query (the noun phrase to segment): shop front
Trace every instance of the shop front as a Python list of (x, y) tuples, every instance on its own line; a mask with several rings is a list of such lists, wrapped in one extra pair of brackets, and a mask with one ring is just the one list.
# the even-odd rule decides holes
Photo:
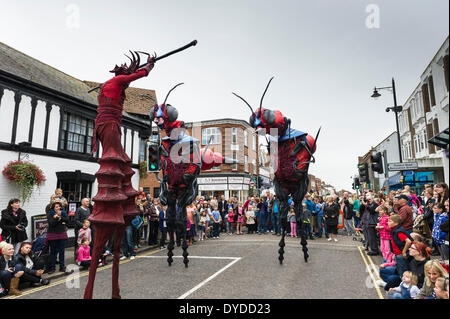
[(221, 195), (224, 195), (227, 201), (230, 197), (237, 197), (239, 201), (245, 201), (249, 193), (250, 176), (245, 176), (227, 175), (210, 177), (203, 175), (197, 178), (199, 195), (207, 198), (211, 198), (215, 197), (220, 198)]

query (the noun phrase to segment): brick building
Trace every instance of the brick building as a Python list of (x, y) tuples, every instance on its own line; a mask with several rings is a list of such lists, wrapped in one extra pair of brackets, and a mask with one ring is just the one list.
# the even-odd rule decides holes
[[(205, 171), (202, 170), (198, 178), (199, 195), (204, 196), (216, 196), (225, 195), (226, 200), (232, 196), (236, 196), (241, 200), (247, 197), (250, 191), (249, 185), (250, 179), (256, 179), (259, 175), (258, 160), (258, 136), (246, 121), (238, 119), (219, 119), (185, 123), (187, 134), (199, 140), (199, 144), (200, 148), (204, 148), (212, 135), (212, 140), (209, 148), (216, 152), (220, 152), (223, 156), (239, 160), (239, 164), (227, 164)], [(148, 193), (155, 197), (159, 195), (159, 184), (154, 174), (148, 174), (146, 178), (141, 179), (140, 186)]]

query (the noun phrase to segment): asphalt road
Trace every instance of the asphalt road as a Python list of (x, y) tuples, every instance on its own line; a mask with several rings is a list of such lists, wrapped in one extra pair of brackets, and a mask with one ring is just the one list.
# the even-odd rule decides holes
[[(338, 236), (339, 242), (329, 242), (324, 239), (308, 240), (309, 258), (308, 264), (304, 262), (299, 239), (287, 238), (284, 264), (280, 265), (278, 259), (278, 244), (280, 237), (269, 234), (263, 235), (231, 235), (222, 234), (220, 239), (197, 242), (188, 249), (190, 259), (189, 268), (185, 268), (181, 258), (176, 258), (170, 268), (166, 260), (167, 250), (153, 250), (139, 255), (134, 261), (126, 260), (120, 263), (120, 279), (121, 295), (123, 299), (209, 299), (213, 298), (248, 299), (383, 299), (384, 293), (372, 283), (378, 278), (376, 273), (370, 274), (367, 265), (380, 263), (381, 257), (370, 258), (359, 248), (361, 244), (350, 237)], [(36, 288), (23, 290), (23, 295), (16, 298), (31, 299), (82, 299), (87, 279), (87, 272), (81, 272), (64, 278), (52, 281), (50, 285)], [(98, 269), (93, 297), (109, 299), (111, 295), (111, 264)], [(181, 247), (174, 250), (176, 256), (181, 256)]]

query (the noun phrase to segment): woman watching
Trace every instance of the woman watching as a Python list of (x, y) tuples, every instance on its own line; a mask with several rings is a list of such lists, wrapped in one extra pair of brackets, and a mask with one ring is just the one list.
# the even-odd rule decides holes
[(13, 295), (22, 295), (18, 288), (20, 279), (23, 276), (24, 272), (23, 270), (19, 270), (14, 267), (14, 262), (13, 257), (14, 253), (14, 249), (13, 245), (7, 243), (2, 245), (2, 254), (0, 257), (0, 286), (2, 291), (0, 294), (0, 296), (8, 294)]
[(41, 278), (41, 277), (44, 272), (44, 263), (38, 260), (31, 251), (33, 245), (29, 242), (23, 242), (20, 247), (19, 253), (14, 257), (15, 271), (24, 271), (23, 275), (20, 278), (20, 283), (26, 282), (30, 282), (33, 286), (44, 285), (48, 285), (50, 280)]
[(1, 212), (0, 227), (2, 230), (2, 237), (4, 241), (9, 242), (15, 247), (14, 252), (17, 253), (22, 242), (28, 239), (26, 231), (26, 227), (28, 226), (28, 221), (26, 215), (26, 211), (20, 208), (21, 203), (19, 199), (15, 198), (10, 200), (6, 209)]
[(63, 210), (60, 202), (54, 202), (51, 207), (50, 213), (46, 216), (49, 224), (47, 235), (47, 239), (49, 243), (50, 249), (50, 267), (48, 273), (50, 274), (55, 272), (55, 267), (57, 255), (58, 255), (60, 271), (62, 272), (66, 272), (66, 269), (64, 261), (64, 256), (66, 243), (68, 238), (67, 233), (68, 214)]

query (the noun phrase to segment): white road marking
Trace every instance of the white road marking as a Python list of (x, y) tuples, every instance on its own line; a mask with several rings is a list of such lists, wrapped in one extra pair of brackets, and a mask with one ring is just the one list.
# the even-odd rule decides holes
[[(205, 284), (213, 279), (240, 260), (243, 258), (241, 257), (223, 257), (201, 256), (190, 256), (187, 258), (192, 259), (218, 259), (222, 260), (226, 259), (228, 260), (232, 260), (232, 262), (231, 262), (221, 269), (200, 283), (176, 299), (184, 299), (191, 294), (205, 285)], [(167, 258), (167, 256), (142, 256), (138, 258)], [(183, 258), (183, 256), (173, 256), (173, 258)]]

